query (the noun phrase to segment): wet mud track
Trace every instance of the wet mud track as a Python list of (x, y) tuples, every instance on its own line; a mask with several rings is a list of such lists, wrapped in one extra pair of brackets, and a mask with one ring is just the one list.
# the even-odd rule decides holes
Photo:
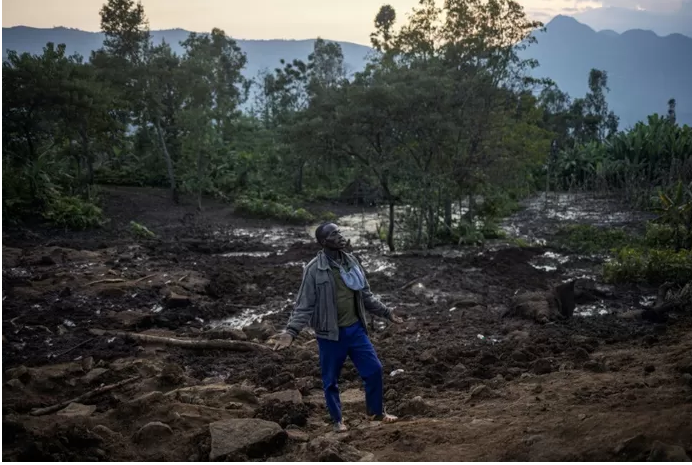
[[(318, 251), (301, 228), (282, 228), (261, 240), (255, 235), (267, 225), (247, 223), (220, 233), (219, 224), (234, 218), (221, 209), (207, 213), (214, 221), (189, 227), (181, 219), (189, 212), (175, 211), (164, 236), (158, 241), (136, 241), (117, 231), (111, 237), (73, 238), (5, 241), (3, 252), (3, 459), (8, 460), (152, 460), (265, 459), (304, 460), (646, 460), (649, 456), (675, 458), (692, 451), (692, 316), (679, 313), (656, 325), (627, 315), (653, 290), (613, 286), (597, 295), (610, 314), (571, 318), (542, 325), (528, 320), (502, 317), (516, 292), (547, 291), (570, 277), (569, 263), (548, 271), (531, 265), (548, 251), (544, 248), (502, 248), (454, 257), (408, 254), (386, 257), (388, 268), (368, 268), (372, 290), (404, 317), (402, 326), (376, 321), (371, 336), (384, 366), (386, 407), (403, 420), (396, 425), (380, 425), (365, 418), (360, 379), (349, 361), (342, 372), (342, 401), (349, 434), (331, 435), (322, 396), (315, 340), (305, 331), (287, 352), (194, 350), (144, 343), (119, 336), (93, 334), (94, 329), (183, 338), (252, 341), (266, 345), (286, 323), (305, 263)], [(46, 415), (31, 415), (32, 410), (70, 400), (97, 388), (137, 377), (134, 381)], [(373, 264), (379, 252), (366, 246), (356, 252)], [(160, 212), (142, 222), (149, 226), (167, 218)], [(593, 295), (579, 294), (578, 305), (592, 304)], [(228, 428), (238, 428), (243, 434), (227, 434)], [(252, 315), (266, 315), (253, 323)]]

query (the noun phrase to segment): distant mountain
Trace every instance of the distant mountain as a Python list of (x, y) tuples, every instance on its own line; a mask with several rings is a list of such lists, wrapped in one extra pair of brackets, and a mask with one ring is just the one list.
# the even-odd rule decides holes
[[(605, 69), (609, 74), (609, 85), (611, 89), (608, 99), (611, 108), (620, 116), (623, 128), (655, 112), (661, 114), (667, 112), (667, 102), (671, 97), (677, 100), (678, 119), (683, 123), (692, 124), (692, 87), (690, 81), (692, 74), (692, 38), (677, 34), (661, 37), (650, 31), (633, 30), (620, 34), (611, 30), (598, 32), (570, 17), (559, 16), (546, 25), (548, 31), (535, 33), (539, 42), (524, 52), (524, 57), (537, 59), (541, 66), (533, 72), (538, 77), (549, 77), (573, 97), (582, 97), (587, 91), (588, 74), (591, 68)], [(103, 43), (103, 34), (64, 28), (40, 29), (25, 27), (3, 28), (3, 61), (8, 49), (39, 54), (47, 42), (66, 43), (68, 53), (77, 52), (86, 57)], [(248, 55), (248, 65), (245, 76), (253, 79), (262, 68), (272, 70), (280, 65), (280, 59), (291, 60), (295, 58), (306, 60), (313, 47), (314, 40), (237, 40), (238, 44)], [(371, 48), (353, 43), (340, 42), (349, 72), (362, 70)], [(180, 29), (151, 32), (157, 44), (164, 38), (178, 54), (183, 52), (179, 44), (190, 32)]]
[(660, 37), (651, 31), (632, 30), (619, 34), (611, 30), (598, 32), (571, 17), (558, 16), (546, 25), (546, 31), (536, 33), (538, 43), (531, 46), (524, 52), (524, 56), (537, 59), (541, 66), (533, 72), (538, 77), (549, 77), (573, 97), (583, 96), (587, 92), (589, 71), (594, 67), (608, 71), (610, 92), (607, 97), (609, 105), (621, 118), (621, 128), (631, 125), (653, 113), (666, 114), (669, 98), (676, 98), (678, 121), (692, 125), (692, 38), (679, 34)]
[[(68, 54), (77, 53), (88, 59), (92, 51), (101, 47), (104, 39), (103, 33), (96, 33), (61, 27), (46, 29), (42, 29), (23, 26), (2, 28), (3, 62), (7, 56), (7, 50), (40, 54), (47, 42), (64, 43)], [(272, 70), (280, 66), (280, 59), (291, 61), (296, 58), (306, 60), (313, 49), (314, 40), (235, 40), (248, 57), (248, 64), (244, 74), (250, 78), (256, 77), (259, 71), (266, 69)], [(347, 69), (353, 72), (364, 68), (367, 54), (371, 51), (370, 47), (348, 42), (339, 42), (342, 48)], [(171, 45), (174, 52), (182, 55), (183, 49), (179, 42), (186, 40), (190, 32), (182, 29), (152, 31), (152, 40), (157, 44), (164, 40)]]
[(595, 8), (573, 15), (577, 20), (588, 25), (598, 31), (611, 29), (619, 33), (634, 29), (645, 29), (654, 31), (658, 35), (664, 36), (677, 33), (692, 37), (692, 0), (683, 3), (679, 11), (669, 13), (613, 7)]

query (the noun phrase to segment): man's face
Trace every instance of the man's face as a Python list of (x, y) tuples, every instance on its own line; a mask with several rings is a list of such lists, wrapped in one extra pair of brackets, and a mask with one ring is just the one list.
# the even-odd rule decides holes
[(321, 236), (320, 244), (324, 247), (331, 250), (340, 250), (344, 249), (347, 243), (345, 239), (342, 235), (337, 225), (333, 224), (328, 224), (323, 228)]

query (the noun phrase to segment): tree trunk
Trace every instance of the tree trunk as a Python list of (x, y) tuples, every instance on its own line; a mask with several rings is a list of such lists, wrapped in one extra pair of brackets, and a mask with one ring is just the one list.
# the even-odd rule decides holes
[(431, 250), (434, 246), (435, 225), (434, 210), (433, 206), (430, 205), (427, 207), (428, 211), (428, 235), (427, 248)]
[(395, 203), (393, 199), (390, 199), (389, 204), (389, 221), (387, 239), (388, 246), (390, 251), (393, 252), (395, 251), (394, 236), (395, 214)]
[(300, 163), (296, 179), (295, 188), (296, 194), (301, 194), (303, 190), (303, 186), (304, 168), (305, 163), (301, 160)]
[(179, 199), (177, 190), (172, 160), (168, 151), (164, 136), (163, 131), (161, 127), (160, 120), (157, 118), (155, 121), (155, 125), (166, 163), (170, 185), (172, 198), (173, 202), (177, 204)]
[(198, 170), (197, 174), (198, 184), (198, 211), (202, 211), (203, 207), (202, 208), (203, 185), (204, 178), (205, 174), (205, 165), (206, 161), (203, 150), (200, 150), (198, 154), (197, 166)]
[(450, 198), (445, 198), (444, 203), (444, 223), (449, 232), (451, 232), (452, 228), (452, 202)]

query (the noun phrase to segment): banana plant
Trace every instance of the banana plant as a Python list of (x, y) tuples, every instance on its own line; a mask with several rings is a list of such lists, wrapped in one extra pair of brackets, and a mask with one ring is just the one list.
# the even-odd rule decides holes
[[(686, 187), (681, 180), (678, 182), (670, 194), (659, 191), (660, 207), (657, 209), (659, 214), (658, 221), (659, 221), (672, 227), (674, 232), (674, 241), (676, 252), (682, 248), (683, 242), (689, 247), (692, 233), (692, 182)], [(683, 239), (683, 230), (685, 236)]]

